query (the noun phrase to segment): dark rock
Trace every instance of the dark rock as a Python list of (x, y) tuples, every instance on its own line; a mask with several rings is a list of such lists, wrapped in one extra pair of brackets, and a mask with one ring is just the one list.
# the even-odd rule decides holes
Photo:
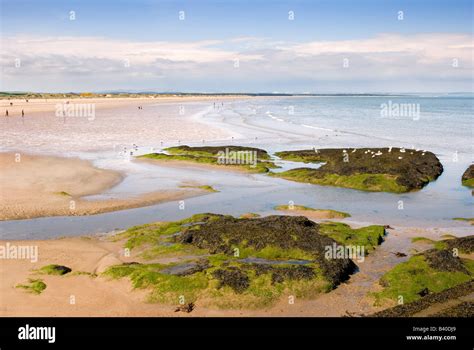
[(339, 245), (332, 238), (319, 234), (319, 225), (302, 216), (269, 216), (261, 218), (240, 219), (229, 216), (210, 214), (208, 218), (201, 220), (207, 222), (198, 228), (192, 226), (180, 237), (175, 238), (178, 243), (191, 244), (199, 248), (209, 250), (210, 254), (221, 253), (230, 255), (234, 253), (233, 248), (237, 245), (241, 245), (259, 250), (263, 249), (268, 246), (274, 246), (283, 249), (300, 249), (310, 254), (319, 265), (323, 274), (334, 286), (348, 279), (350, 275), (356, 270), (356, 266), (349, 258), (337, 259), (325, 259), (326, 246)]
[(195, 304), (191, 302), (192, 303), (190, 303), (176, 307), (175, 312), (184, 312), (188, 313), (192, 312), (195, 308)]
[(430, 267), (439, 271), (457, 272), (461, 272), (466, 274), (470, 274), (470, 273), (463, 264), (460, 258), (455, 256), (450, 250), (444, 250), (432, 249), (423, 253)]
[(246, 273), (237, 267), (232, 266), (225, 269), (219, 269), (213, 272), (213, 277), (219, 280), (219, 284), (218, 289), (224, 286), (228, 286), (232, 288), (236, 293), (241, 293), (245, 291), (250, 285), (250, 280)]
[(205, 152), (217, 156), (221, 152), (225, 152), (227, 148), (228, 152), (250, 151), (252, 152), (256, 152), (258, 159), (268, 159), (270, 158), (268, 154), (265, 150), (257, 148), (251, 147), (230, 145), (226, 146), (211, 146), (193, 147), (185, 145), (171, 148), (175, 151), (173, 153), (178, 154), (180, 150), (185, 154), (189, 152)]
[(464, 318), (470, 317), (468, 318), (474, 317), (474, 303), (470, 301), (465, 301), (457, 305), (449, 307), (433, 315), (429, 315), (432, 317), (466, 317)]
[[(431, 293), (420, 299), (412, 302), (383, 310), (369, 316), (374, 317), (408, 317), (413, 316), (422, 311), (436, 305), (443, 305), (449, 301), (454, 301), (460, 298), (473, 293), (474, 291), (474, 281), (469, 281), (437, 293)], [(437, 316), (440, 314), (429, 315), (432, 316)], [(472, 314), (472, 308), (471, 310), (471, 316)]]
[(467, 181), (473, 179), (474, 179), (474, 164), (473, 164), (469, 166), (463, 174), (462, 177), (462, 181)]
[(66, 266), (60, 265), (55, 265), (51, 267), (53, 268), (52, 269), (56, 271), (59, 275), (63, 275), (68, 273), (72, 271), (72, 269)]
[(404, 253), (400, 252), (394, 252), (396, 253), (391, 253), (393, 254), (397, 257), (402, 258), (400, 257), (404, 257), (408, 256)]
[(417, 293), (419, 296), (423, 297), (429, 294), (430, 294), (430, 292), (428, 288), (425, 288), (423, 289)]
[[(355, 150), (352, 148), (347, 148), (345, 153), (342, 149), (320, 149), (315, 152), (315, 150), (305, 150), (277, 152), (276, 155), (284, 159), (292, 160), (296, 157), (302, 161), (309, 162), (324, 162), (326, 163), (317, 169), (304, 168), (308, 171), (309, 176), (321, 179), (330, 174), (334, 174), (348, 176), (358, 174), (384, 174), (396, 176), (396, 182), (400, 185), (405, 187), (407, 191), (415, 190), (424, 187), (427, 183), (436, 179), (443, 171), (443, 167), (436, 155), (431, 152), (426, 152), (407, 149), (403, 152), (400, 152), (400, 148), (392, 148), (390, 153), (388, 148), (360, 148)], [(381, 155), (372, 158), (372, 153), (363, 153), (370, 150), (376, 152), (381, 151)], [(348, 161), (344, 160), (348, 157)]]
[(315, 277), (316, 275), (313, 268), (307, 266), (301, 265), (285, 267), (281, 267), (269, 265), (255, 264), (247, 264), (249, 265), (244, 265), (243, 269), (250, 269), (254, 270), (257, 276), (264, 274), (271, 273), (272, 284), (285, 282), (283, 281), (288, 280), (292, 280), (307, 279), (309, 280)]
[(468, 254), (474, 252), (474, 235), (470, 236), (457, 238), (443, 241), (447, 244), (449, 250), (453, 251), (453, 249), (457, 249), (459, 252)]

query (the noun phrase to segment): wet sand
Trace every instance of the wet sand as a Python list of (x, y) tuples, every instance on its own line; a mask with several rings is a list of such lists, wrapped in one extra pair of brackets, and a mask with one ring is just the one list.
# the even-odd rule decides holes
[(0, 220), (6, 220), (65, 215), (85, 215), (149, 205), (165, 201), (177, 200), (207, 193), (208, 192), (196, 188), (175, 190), (149, 192), (135, 197), (100, 200), (87, 200), (82, 197), (97, 194), (118, 184), (123, 178), (123, 174), (116, 171), (96, 168), (88, 161), (72, 158), (65, 158), (46, 156), (36, 156), (19, 153), (0, 153)]
[(25, 98), (19, 99), (15, 98), (7, 99), (0, 99), (0, 116), (4, 118), (6, 109), (9, 113), (9, 117), (21, 116), (22, 109), (25, 113), (25, 116), (34, 115), (40, 113), (55, 114), (57, 104), (66, 104), (64, 103), (77, 104), (94, 104), (96, 109), (104, 109), (117, 108), (129, 106), (140, 106), (149, 104), (164, 103), (197, 102), (217, 102), (230, 101), (238, 99), (252, 98), (249, 96), (164, 96), (162, 97), (116, 97), (84, 98), (79, 97), (75, 98), (53, 98), (49, 99), (37, 98), (29, 98), (27, 103)]

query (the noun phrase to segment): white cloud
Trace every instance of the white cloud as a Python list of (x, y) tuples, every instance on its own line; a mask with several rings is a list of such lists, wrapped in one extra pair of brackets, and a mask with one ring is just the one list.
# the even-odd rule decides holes
[[(189, 42), (141, 42), (93, 37), (52, 37), (16, 36), (2, 39), (3, 48), (0, 58), (4, 75), (4, 90), (14, 90), (51, 89), (51, 84), (41, 88), (41, 83), (46, 84), (45, 76), (54, 77), (53, 82), (59, 90), (66, 87), (73, 90), (78, 79), (87, 86), (86, 77), (90, 82), (89, 90), (93, 90), (99, 85), (93, 84), (100, 80), (102, 88), (127, 88), (127, 84), (137, 88), (147, 88), (172, 83), (175, 89), (187, 90), (187, 81), (198, 86), (200, 81), (203, 91), (217, 87), (231, 91), (254, 90), (256, 86), (268, 86), (267, 91), (285, 88), (285, 83), (295, 89), (301, 80), (301, 89), (311, 88), (313, 82), (339, 82), (342, 88), (346, 82), (366, 81), (368, 86), (376, 86), (377, 81), (395, 80), (399, 90), (414, 80), (443, 81), (444, 86), (450, 80), (471, 82), (473, 41), (470, 34), (443, 34), (433, 33), (415, 35), (383, 34), (364, 39), (302, 42), (297, 43), (277, 41), (268, 38), (240, 37), (225, 40), (212, 40)], [(14, 68), (15, 57), (22, 60), (21, 68)], [(349, 67), (343, 68), (343, 58), (348, 58)], [(234, 67), (235, 58), (239, 58), (239, 68)], [(130, 62), (130, 68), (123, 67), (126, 60)], [(30, 80), (37, 85), (26, 86)], [(459, 67), (452, 67), (455, 59)], [(360, 90), (367, 89), (361, 85)]]
[[(215, 48), (223, 42), (214, 40), (191, 42), (167, 42), (163, 41), (151, 42), (136, 42), (121, 40), (115, 40), (99, 37), (48, 37), (44, 38), (28, 37), (14, 37), (3, 39), (4, 51), (14, 56), (44, 57), (56, 55), (60, 56), (82, 58), (99, 58), (121, 60), (133, 58), (136, 63), (141, 64), (150, 63), (157, 59), (162, 59), (174, 61), (191, 61), (200, 63), (231, 60), (238, 56), (238, 52)], [(241, 59), (259, 59), (258, 56), (241, 55)]]

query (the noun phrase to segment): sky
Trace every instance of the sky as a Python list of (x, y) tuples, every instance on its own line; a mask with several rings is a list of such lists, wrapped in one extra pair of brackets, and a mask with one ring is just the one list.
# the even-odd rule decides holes
[(155, 0), (62, 0), (0, 0), (1, 49), (0, 54), (1, 74), (0, 91), (77, 92), (129, 91), (335, 93), (400, 92), (470, 92), (473, 88), (473, 12), (471, 0), (326, 0), (281, 1), (265, 0), (191, 0), (187, 1)]

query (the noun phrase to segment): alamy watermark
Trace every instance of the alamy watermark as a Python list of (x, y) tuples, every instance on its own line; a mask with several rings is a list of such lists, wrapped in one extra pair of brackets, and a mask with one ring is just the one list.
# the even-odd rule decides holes
[(90, 121), (95, 120), (95, 103), (60, 103), (55, 106), (56, 110), (55, 115), (58, 117), (81, 117), (86, 118)]
[(230, 148), (226, 148), (225, 151), (219, 151), (217, 155), (217, 163), (221, 165), (249, 165), (252, 167), (256, 167), (257, 163), (257, 151), (248, 150), (234, 151), (228, 149)]
[(355, 260), (358, 262), (363, 262), (365, 259), (365, 250), (364, 246), (354, 245), (349, 245), (345, 246), (334, 243), (333, 244), (325, 247), (325, 257), (327, 260), (334, 259), (350, 259)]
[(0, 246), (0, 259), (20, 259), (29, 260), (33, 263), (36, 263), (38, 260), (38, 246), (32, 245), (13, 245), (8, 242), (5, 244)]
[(413, 120), (420, 120), (420, 103), (401, 103), (393, 102), (389, 99), (388, 103), (382, 103), (380, 106), (381, 110), (380, 113), (382, 117), (391, 117), (395, 118), (400, 117), (406, 117), (413, 118)]
[(50, 343), (55, 343), (55, 338), (56, 340), (55, 333), (55, 327), (43, 327), (31, 326), (27, 324), (23, 327), (18, 327), (18, 340), (46, 340)]

